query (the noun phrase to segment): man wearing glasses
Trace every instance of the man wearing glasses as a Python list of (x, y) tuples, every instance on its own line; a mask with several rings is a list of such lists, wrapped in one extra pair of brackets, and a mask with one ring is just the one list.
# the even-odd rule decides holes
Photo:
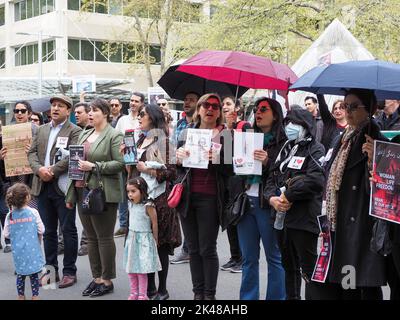
[(44, 241), (46, 264), (54, 267), (56, 272), (56, 281), (58, 277), (58, 268), (57, 253), (58, 241), (57, 236), (58, 222), (59, 220), (64, 237), (63, 278), (59, 284), (59, 288), (65, 288), (71, 286), (76, 283), (76, 263), (78, 247), (78, 237), (75, 223), (76, 213), (75, 209), (68, 209), (65, 204), (65, 194), (58, 188), (58, 178), (68, 170), (68, 159), (57, 159), (56, 154), (59, 149), (68, 149), (69, 145), (77, 144), (79, 135), (82, 129), (68, 121), (72, 106), (72, 101), (69, 97), (62, 95), (55, 95), (50, 99), (51, 107), (51, 122), (39, 127), (37, 134), (34, 136), (31, 148), (28, 154), (28, 159), (34, 174), (32, 185), (32, 195), (38, 197), (38, 205), (40, 215), (45, 226)]
[[(130, 99), (130, 107), (129, 114), (121, 117), (114, 128), (124, 134), (126, 130), (137, 130), (140, 126), (138, 118), (140, 112), (144, 106), (145, 97), (142, 93), (138, 92), (133, 92)], [(114, 237), (121, 237), (125, 236), (128, 230), (128, 206), (127, 199), (123, 199), (125, 200), (119, 204), (118, 212), (119, 210), (119, 216), (120, 228), (115, 232)], [(124, 178), (124, 184), (127, 176), (125, 173)], [(137, 142), (137, 135), (134, 136)]]
[(111, 117), (112, 119), (111, 126), (115, 128), (119, 119), (123, 116), (122, 111), (121, 113), (122, 107), (122, 106), (121, 102), (119, 98), (114, 97), (109, 100), (109, 101), (111, 108)]

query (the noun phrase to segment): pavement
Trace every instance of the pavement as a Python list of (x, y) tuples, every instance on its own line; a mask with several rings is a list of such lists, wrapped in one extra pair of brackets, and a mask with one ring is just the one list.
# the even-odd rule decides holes
[[(71, 287), (63, 289), (40, 289), (40, 300), (126, 300), (129, 294), (129, 284), (126, 272), (122, 269), (123, 247), (124, 237), (115, 238), (117, 253), (116, 261), (117, 271), (117, 278), (113, 280), (114, 286), (114, 292), (105, 296), (96, 298), (82, 297), (81, 293), (92, 280), (89, 263), (88, 256), (78, 257), (77, 262), (77, 283)], [(167, 286), (171, 300), (192, 300), (193, 297), (189, 263), (174, 265), (170, 264)], [(11, 253), (4, 254), (2, 250), (0, 252), (0, 300), (16, 300), (16, 289), (13, 261)], [(241, 273), (234, 273), (220, 270), (218, 280), (216, 297), (220, 300), (238, 300), (241, 280)], [(225, 263), (230, 259), (229, 249), (229, 245), (226, 232), (219, 233), (218, 242), (218, 252), (220, 265)], [(260, 298), (265, 299), (267, 279), (267, 270), (266, 261), (262, 246), (261, 245), (260, 264)], [(28, 299), (31, 294), (30, 283), (27, 278), (25, 291)], [(388, 287), (384, 287), (384, 298), (388, 299), (390, 291)], [(78, 218), (77, 223), (79, 237), (81, 234), (81, 226)], [(62, 266), (63, 255), (59, 255), (59, 266)], [(302, 295), (304, 298), (304, 282), (302, 288)], [(180, 248), (174, 251), (179, 252)]]

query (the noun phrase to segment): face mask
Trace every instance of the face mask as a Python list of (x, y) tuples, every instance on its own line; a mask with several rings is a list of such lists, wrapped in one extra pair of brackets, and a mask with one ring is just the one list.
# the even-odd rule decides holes
[(302, 126), (296, 124), (290, 123), (288, 124), (287, 124), (285, 128), (285, 132), (287, 136), (289, 141), (292, 141), (297, 139), (302, 131)]

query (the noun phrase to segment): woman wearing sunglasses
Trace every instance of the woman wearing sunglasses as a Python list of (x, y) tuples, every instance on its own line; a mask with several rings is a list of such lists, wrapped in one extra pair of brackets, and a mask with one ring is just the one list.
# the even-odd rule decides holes
[[(317, 257), (317, 246), (319, 231), (317, 216), (321, 214), (323, 188), (325, 183), (324, 171), (320, 162), (324, 155), (324, 147), (316, 139), (316, 123), (314, 117), (309, 111), (295, 108), (290, 111), (284, 121), (285, 131), (288, 140), (273, 159), (264, 192), (265, 199), (273, 208), (275, 212), (286, 212), (282, 231), (278, 231), (278, 240), (282, 256), (282, 263), (285, 270), (286, 300), (300, 300), (302, 277), (305, 281), (305, 300), (318, 299), (318, 284), (310, 280), (312, 275)], [(287, 188), (282, 192), (278, 192), (281, 187)]]
[[(12, 185), (17, 182), (22, 182), (26, 184), (31, 188), (32, 184), (33, 174), (23, 175), (19, 176), (7, 177), (5, 175), (4, 159), (7, 154), (7, 148), (3, 146), (2, 142), (2, 138), (0, 135), (0, 173), (1, 177), (0, 196), (0, 217), (1, 225), (4, 226), (4, 221), (9, 210), (5, 202), (5, 193), (8, 187)], [(26, 123), (30, 122), (30, 117), (32, 114), (32, 107), (28, 101), (17, 101), (14, 106), (13, 110), (15, 122), (17, 124)], [(11, 247), (9, 239), (5, 239), (6, 247), (5, 245), (4, 252), (6, 253), (11, 252)], [(32, 197), (29, 206), (37, 209), (37, 201), (35, 197)], [(32, 123), (31, 126), (32, 136), (36, 134), (38, 126)], [(25, 146), (25, 151), (28, 152), (30, 148), (30, 144)], [(1, 241), (0, 243), (0, 249), (1, 247)]]
[[(321, 299), (382, 299), (381, 287), (386, 284), (385, 264), (384, 257), (370, 250), (370, 245), (375, 219), (369, 215), (370, 187), (368, 174), (373, 158), (371, 148), (374, 139), (381, 140), (386, 140), (381, 134), (379, 128), (371, 116), (377, 110), (377, 101), (373, 91), (362, 89), (352, 89), (345, 95), (346, 116), (348, 127), (336, 143), (330, 161), (327, 166), (328, 178), (326, 189), (326, 212), (329, 220), (333, 246), (332, 255), (327, 282), (323, 285), (324, 291)], [(341, 284), (347, 274), (342, 272), (344, 266), (352, 266), (354, 270), (354, 289), (344, 290)]]
[(242, 251), (243, 262), (242, 273), (242, 279), (240, 291), (240, 299), (245, 300), (259, 300), (259, 272), (260, 242), (262, 242), (268, 266), (268, 272), (267, 289), (265, 297), (266, 300), (284, 300), (286, 296), (285, 289), (285, 275), (281, 260), (281, 254), (278, 246), (276, 234), (273, 228), (273, 222), (269, 204), (264, 200), (263, 191), (268, 173), (268, 169), (286, 140), (286, 136), (282, 124), (282, 111), (281, 106), (276, 100), (268, 98), (260, 98), (256, 103), (254, 109), (254, 121), (253, 128), (255, 132), (263, 133), (264, 137), (263, 150), (255, 150), (254, 155), (254, 159), (261, 161), (263, 165), (262, 176), (247, 176), (242, 179), (242, 187), (246, 192), (249, 197), (250, 203), (250, 207), (237, 225), (240, 247)]
[(146, 181), (149, 186), (149, 195), (154, 201), (157, 214), (158, 228), (158, 253), (162, 268), (158, 273), (159, 284), (157, 289), (155, 282), (155, 274), (153, 273), (148, 275), (148, 297), (152, 300), (166, 300), (170, 297), (167, 288), (167, 280), (169, 264), (169, 255), (173, 255), (175, 248), (181, 246), (181, 234), (178, 217), (173, 210), (167, 206), (167, 198), (172, 188), (172, 184), (176, 177), (176, 167), (169, 159), (169, 136), (168, 127), (165, 120), (164, 114), (158, 106), (154, 105), (146, 105), (140, 112), (138, 117), (140, 129), (142, 133), (137, 143), (139, 161), (136, 167), (130, 166), (132, 170), (128, 177), (131, 178), (141, 175)]
[[(184, 235), (188, 245), (194, 297), (195, 300), (215, 300), (216, 289), (219, 267), (218, 257), (216, 248), (219, 226), (224, 224), (224, 210), (227, 179), (232, 173), (232, 164), (225, 165), (223, 158), (223, 146), (219, 146), (220, 155), (214, 146), (207, 155), (210, 161), (207, 169), (193, 169), (182, 168), (183, 174), (188, 174), (184, 182), (184, 189), (180, 203), (177, 209), (180, 214)], [(221, 99), (217, 94), (205, 94), (198, 100), (194, 117), (194, 123), (193, 128), (212, 130), (213, 142), (219, 144), (223, 143), (219, 134), (224, 128), (222, 122)], [(179, 166), (184, 159), (188, 157), (189, 153), (184, 145), (177, 150), (177, 162)]]

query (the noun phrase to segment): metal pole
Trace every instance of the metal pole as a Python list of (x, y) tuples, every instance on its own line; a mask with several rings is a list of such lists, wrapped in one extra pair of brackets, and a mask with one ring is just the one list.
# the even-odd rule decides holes
[(39, 91), (38, 89), (39, 98), (43, 97), (42, 96), (42, 31), (41, 29), (38, 33), (38, 59), (39, 77)]

